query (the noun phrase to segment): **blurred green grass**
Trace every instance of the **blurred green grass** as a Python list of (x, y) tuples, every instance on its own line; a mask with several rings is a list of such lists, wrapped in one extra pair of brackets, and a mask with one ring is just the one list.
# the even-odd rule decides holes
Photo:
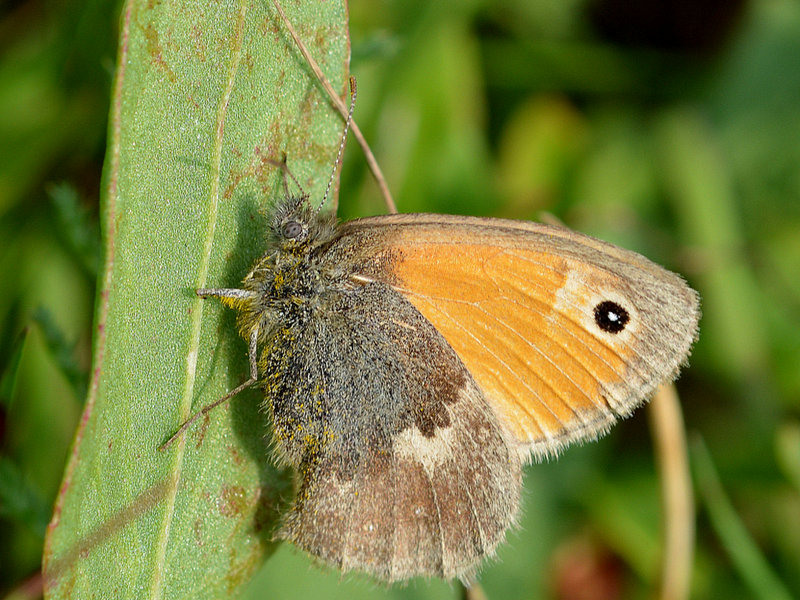
[[(732, 15), (729, 30), (713, 2), (699, 3), (714, 18), (694, 37), (662, 17), (648, 26), (614, 10), (615, 3), (578, 0), (433, 3), (354, 0), (350, 6), (354, 72), (360, 85), (356, 117), (383, 166), (400, 210), (537, 218), (548, 211), (575, 228), (641, 252), (684, 275), (703, 296), (701, 335), (688, 368), (678, 383), (689, 432), (702, 438), (722, 488), (713, 488), (704, 458), (698, 459), (698, 542), (693, 581), (693, 598), (759, 597), (747, 574), (762, 565), (790, 595), (800, 596), (800, 167), (800, 8), (790, 0), (754, 0)], [(74, 3), (20, 2), (0, 6), (0, 432), (0, 594), (37, 575), (43, 534), (80, 410), (88, 375), (98, 247), (97, 206), (120, 3), (94, 1)], [(523, 521), (481, 576), (490, 598), (570, 597), (573, 580), (583, 573), (589, 588), (609, 591), (605, 597), (649, 598), (657, 582), (660, 535), (657, 473), (645, 417), (640, 413), (599, 443), (568, 450), (559, 461), (527, 469)], [(250, 596), (453, 598), (458, 592), (447, 584), (418, 582), (396, 589), (315, 569), (302, 554), (285, 545), (268, 561), (250, 589)], [(339, 199), (342, 217), (380, 213), (383, 207), (356, 146), (349, 144)]]

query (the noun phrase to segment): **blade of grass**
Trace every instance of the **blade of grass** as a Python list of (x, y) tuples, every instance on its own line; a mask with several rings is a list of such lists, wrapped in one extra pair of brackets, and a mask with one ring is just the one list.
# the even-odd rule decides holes
[(701, 437), (696, 437), (692, 444), (692, 454), (698, 489), (709, 516), (712, 525), (735, 568), (749, 588), (755, 598), (766, 600), (789, 600), (793, 597), (771, 568), (763, 554), (738, 516), (730, 500), (725, 493), (709, 452)]
[(660, 386), (649, 406), (649, 415), (659, 464), (663, 513), (663, 546), (660, 599), (665, 600), (681, 600), (689, 597), (694, 550), (695, 532), (695, 517), (685, 431), (680, 403), (674, 384)]
[[(288, 477), (273, 467), (268, 455), (267, 427), (258, 409), (258, 393), (244, 394), (188, 431), (182, 441), (163, 453), (156, 449), (191, 412), (219, 397), (247, 376), (246, 344), (236, 335), (233, 315), (193, 294), (198, 287), (236, 285), (265, 246), (265, 212), (282, 191), (281, 174), (272, 165), (285, 154), (295, 177), (313, 198), (321, 198), (335, 159), (341, 125), (271, 4), (255, 0), (221, 3), (128, 1), (124, 7), (103, 186), (103, 240), (105, 256), (96, 308), (93, 370), (85, 408), (47, 535), (44, 558), (46, 597), (211, 598), (233, 596), (274, 548), (271, 536), (288, 493)], [(288, 15), (331, 80), (345, 90), (348, 54), (345, 7), (342, 2), (293, 4)]]

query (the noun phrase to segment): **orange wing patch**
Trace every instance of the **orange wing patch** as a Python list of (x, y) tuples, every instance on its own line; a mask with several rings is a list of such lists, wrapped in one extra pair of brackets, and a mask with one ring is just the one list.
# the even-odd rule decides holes
[(603, 383), (622, 381), (626, 367), (620, 350), (588, 331), (584, 323), (587, 317), (584, 306), (566, 303), (558, 294), (567, 284), (574, 261), (534, 248), (500, 247), (477, 243), (401, 244), (402, 252), (393, 265), (393, 273), (398, 281), (397, 288), (442, 334), (462, 359), (498, 415), (517, 440), (526, 444), (543, 444), (548, 451), (556, 450), (563, 441), (599, 433), (614, 417), (605, 399)]
[(374, 217), (345, 223), (332, 254), (338, 261), (349, 261), (357, 266), (352, 274), (354, 282), (383, 281), (404, 295), (442, 334), (465, 364), (510, 436), (518, 442), (522, 457), (553, 455), (570, 442), (600, 436), (618, 417), (628, 415), (652, 394), (660, 383), (675, 377), (696, 338), (700, 298), (681, 278), (637, 254), (566, 229), (519, 221), (421, 214)]

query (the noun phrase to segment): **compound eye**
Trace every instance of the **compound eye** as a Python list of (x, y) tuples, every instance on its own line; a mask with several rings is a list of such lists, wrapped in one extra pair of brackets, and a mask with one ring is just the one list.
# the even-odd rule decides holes
[(303, 232), (303, 228), (301, 224), (297, 221), (292, 220), (287, 222), (283, 224), (282, 229), (282, 233), (285, 238), (294, 240), (300, 237)]

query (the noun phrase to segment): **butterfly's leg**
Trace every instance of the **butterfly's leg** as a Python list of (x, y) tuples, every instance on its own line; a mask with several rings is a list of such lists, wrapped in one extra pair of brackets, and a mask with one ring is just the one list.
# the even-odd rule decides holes
[[(217, 400), (205, 406), (183, 423), (179, 429), (163, 444), (158, 449), (162, 451), (166, 449), (196, 420), (218, 406), (226, 402), (239, 393), (253, 385), (258, 380), (257, 353), (257, 346), (259, 330), (257, 325), (251, 333), (249, 341), (249, 349), (248, 354), (250, 369), (250, 377), (244, 382)], [(198, 291), (198, 295), (215, 295), (222, 297), (236, 297), (231, 294), (223, 294), (219, 292), (238, 292), (249, 293), (242, 290), (214, 289), (203, 289)], [(207, 292), (203, 294), (200, 292)]]

